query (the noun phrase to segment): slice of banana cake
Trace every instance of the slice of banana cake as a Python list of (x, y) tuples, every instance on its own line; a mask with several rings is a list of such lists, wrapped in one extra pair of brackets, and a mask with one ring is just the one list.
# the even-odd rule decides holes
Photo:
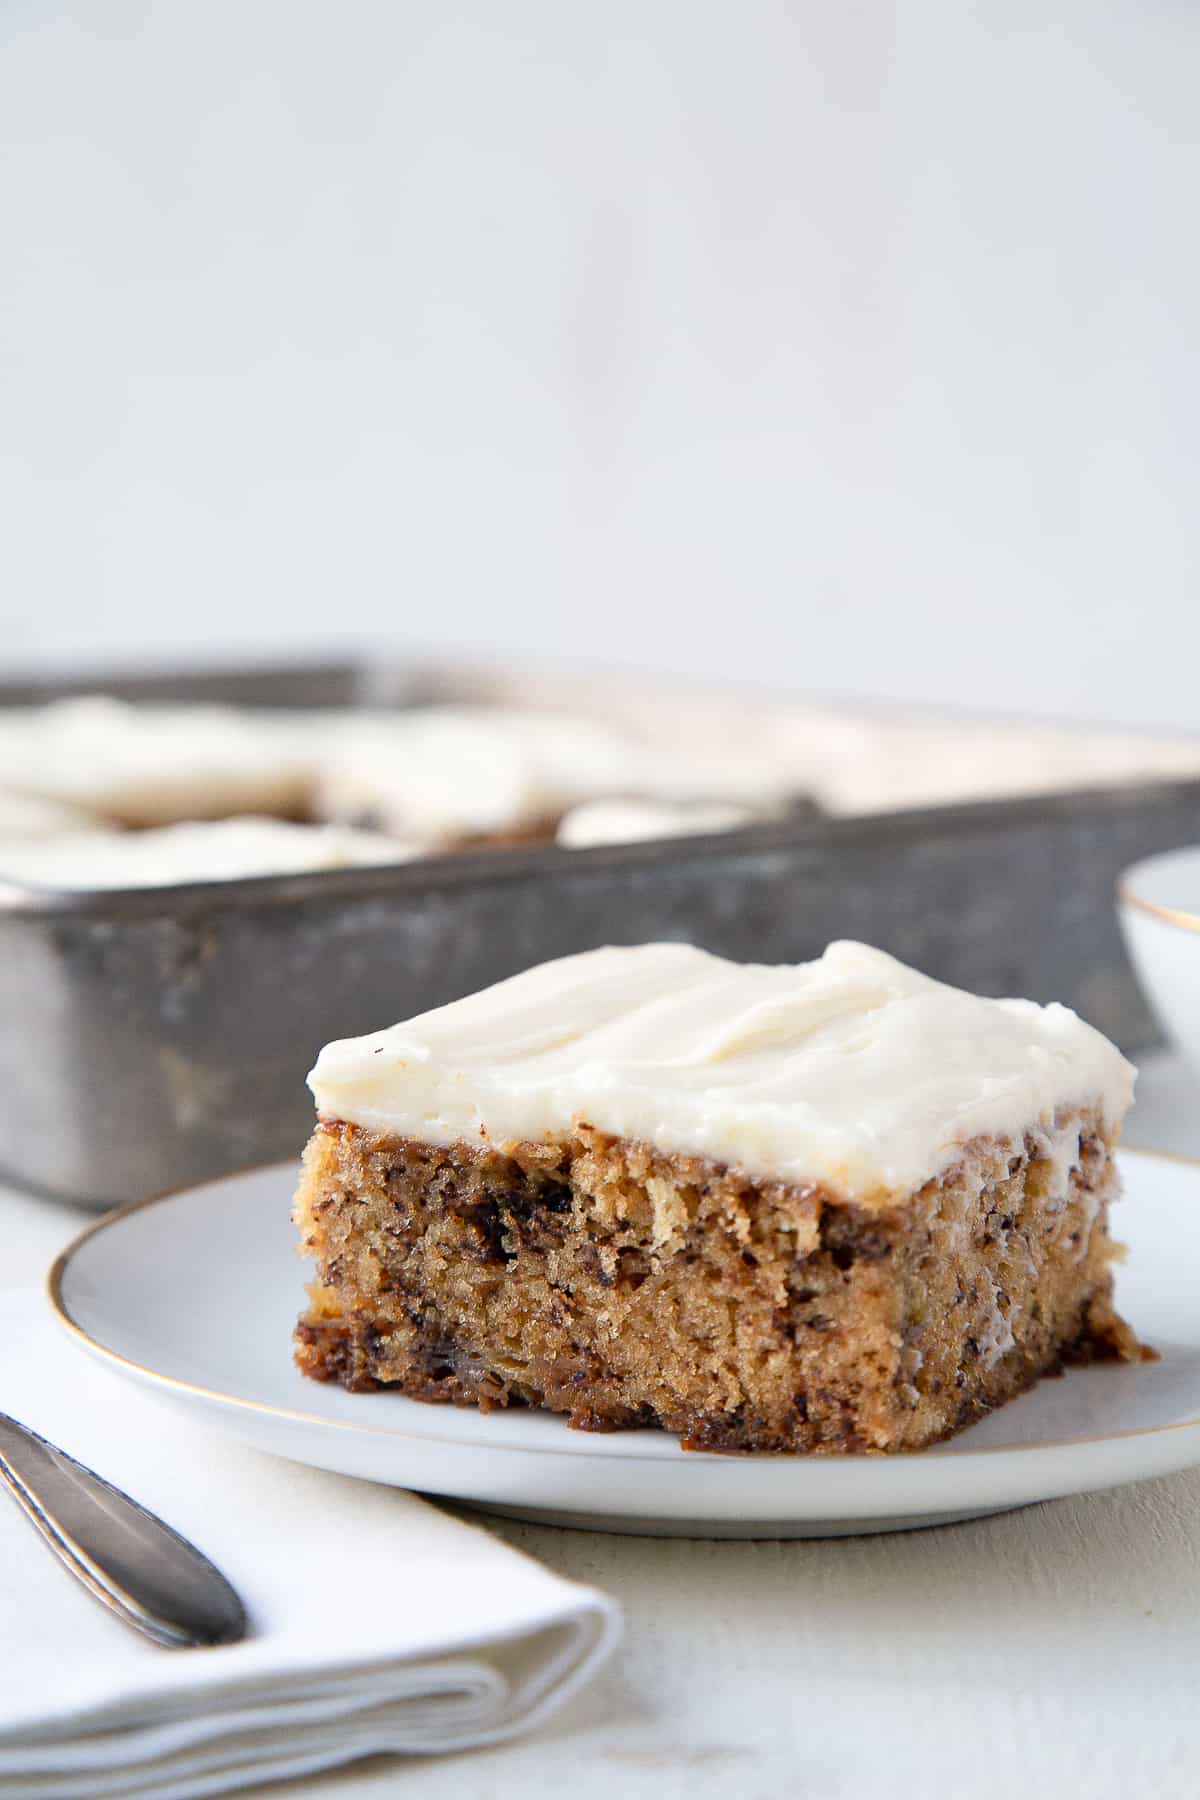
[(553, 1409), (587, 1430), (661, 1425), (693, 1449), (832, 1453), (915, 1450), (951, 1435), (1070, 1360), (1137, 1356), (1136, 1339), (1113, 1311), (1108, 1206), (1119, 1188), (1114, 1153), (1134, 1072), (1110, 1043), (1063, 1006), (980, 998), (935, 982), (868, 946), (836, 942), (816, 961), (796, 966), (739, 965), (677, 943), (602, 949), (546, 963), (470, 997), (366, 1037), (328, 1044), (310, 1077), (320, 1119), (306, 1151), (295, 1216), (318, 1274), (295, 1338), (300, 1369), (357, 1390), (389, 1386), (420, 1400)]

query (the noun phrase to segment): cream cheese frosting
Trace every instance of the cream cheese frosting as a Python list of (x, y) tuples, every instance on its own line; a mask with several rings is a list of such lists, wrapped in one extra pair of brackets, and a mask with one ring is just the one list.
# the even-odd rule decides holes
[(549, 828), (567, 811), (590, 801), (682, 807), (692, 803), (765, 812), (781, 806), (791, 783), (757, 756), (723, 746), (717, 755), (698, 742), (676, 745), (643, 742), (632, 732), (580, 716), (465, 704), (410, 709), (331, 720), (313, 739), (317, 763), (316, 811), (325, 818), (370, 819), (399, 834), (439, 842)]
[(342, 827), (298, 824), (265, 817), (246, 816), (217, 821), (191, 822), (140, 831), (77, 832), (39, 843), (0, 843), (0, 878), (53, 889), (88, 890), (170, 886), (409, 861), (417, 853), (413, 848), (379, 834)]
[(331, 728), (320, 746), (316, 803), (320, 815), (335, 818), (367, 817), (400, 834), (436, 842), (544, 827), (577, 798), (599, 789), (621, 789), (629, 773), (629, 750), (619, 737), (593, 722), (481, 707), (445, 706), (358, 717)]
[(743, 828), (754, 823), (758, 816), (751, 807), (732, 804), (679, 803), (638, 799), (616, 800), (596, 799), (571, 808), (559, 822), (555, 840), (564, 847), (580, 848), (718, 833)]
[(100, 828), (104, 822), (83, 809), (58, 802), (0, 788), (0, 842), (46, 840), (68, 833)]
[(133, 705), (99, 694), (61, 700), (39, 708), (0, 709), (0, 785), (19, 793), (80, 807), (111, 820), (134, 826), (154, 826), (191, 818), (209, 818), (248, 812), (293, 813), (304, 809), (310, 781), (301, 749), (242, 709), (203, 705)]
[(1104, 1037), (1063, 1006), (981, 998), (935, 982), (876, 949), (839, 941), (814, 962), (793, 966), (740, 965), (680, 943), (601, 949), (542, 964), (481, 992), (380, 1032), (325, 1046), (308, 1080), (321, 1115), (435, 1144), (554, 1140), (567, 1136), (578, 1121), (670, 1151), (702, 1155), (764, 1179), (824, 1183), (856, 1199), (909, 1192), (954, 1162), (966, 1141), (981, 1134), (1022, 1137), (1028, 1128), (1049, 1127), (1059, 1107), (1093, 1105), (1114, 1126), (1131, 1101), (1134, 1070)]
[(1121, 784), (1136, 780), (1182, 780), (1200, 777), (1200, 737), (1159, 738), (1146, 734), (1039, 725), (1027, 722), (895, 715), (883, 712), (788, 707), (756, 717), (756, 740), (762, 757), (790, 771), (793, 787), (812, 794), (827, 813), (844, 816)]

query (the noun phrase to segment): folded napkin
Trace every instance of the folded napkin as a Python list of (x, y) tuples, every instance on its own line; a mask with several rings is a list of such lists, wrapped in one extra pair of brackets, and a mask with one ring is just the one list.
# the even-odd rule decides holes
[(563, 1580), (485, 1533), (402, 1491), (327, 1474), (233, 1445), (139, 1391), (71, 1344), (38, 1295), (1, 1294), (7, 1348), (0, 1362), (0, 1407), (136, 1497), (199, 1546), (235, 1584), (247, 1608), (252, 1635), (240, 1645), (194, 1650), (158, 1649), (105, 1611), (59, 1565), (12, 1500), (0, 1488), (0, 1798), (144, 1797), (181, 1800), (313, 1771), (375, 1753), (451, 1751), (508, 1737), (542, 1720), (590, 1677), (619, 1634), (616, 1608), (600, 1593)]

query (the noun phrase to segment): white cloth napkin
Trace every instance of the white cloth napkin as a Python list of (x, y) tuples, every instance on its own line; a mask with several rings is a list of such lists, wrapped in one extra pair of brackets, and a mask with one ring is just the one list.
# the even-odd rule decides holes
[(6, 1348), (0, 1363), (0, 1407), (127, 1491), (196, 1543), (230, 1578), (248, 1609), (252, 1636), (240, 1645), (200, 1650), (160, 1650), (109, 1614), (62, 1569), (11, 1499), (0, 1488), (0, 1798), (59, 1800), (119, 1795), (181, 1800), (313, 1771), (374, 1753), (450, 1751), (509, 1737), (542, 1719), (588, 1680), (619, 1634), (617, 1609), (604, 1595), (561, 1579), (487, 1534), (404, 1492), (324, 1473), (234, 1445), (140, 1392), (70, 1344), (39, 1295), (1, 1294)]

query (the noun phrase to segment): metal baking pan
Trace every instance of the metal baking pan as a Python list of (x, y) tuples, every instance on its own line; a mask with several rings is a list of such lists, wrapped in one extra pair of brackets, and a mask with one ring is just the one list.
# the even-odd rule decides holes
[[(537, 961), (607, 943), (686, 939), (735, 958), (789, 962), (816, 956), (833, 937), (862, 938), (949, 982), (988, 994), (1064, 1000), (1133, 1053), (1157, 1036), (1123, 950), (1111, 900), (1115, 876), (1132, 860), (1200, 837), (1200, 781), (1189, 780), (837, 820), (806, 817), (717, 837), (568, 851), (553, 847), (479, 851), (400, 865), (137, 891), (62, 894), (0, 884), (0, 1171), (14, 1183), (100, 1207), (299, 1151), (312, 1120), (304, 1074), (327, 1038), (361, 1033), (460, 996)], [(287, 690), (287, 671), (266, 682), (271, 702), (346, 702), (362, 691), (351, 669)], [(234, 694), (217, 678), (171, 679), (171, 697), (247, 698), (245, 675)], [(156, 698), (166, 693), (164, 676), (132, 684), (105, 678), (71, 684)], [(28, 684), (21, 697), (50, 698), (48, 684)], [(269, 703), (259, 675), (255, 703)]]

